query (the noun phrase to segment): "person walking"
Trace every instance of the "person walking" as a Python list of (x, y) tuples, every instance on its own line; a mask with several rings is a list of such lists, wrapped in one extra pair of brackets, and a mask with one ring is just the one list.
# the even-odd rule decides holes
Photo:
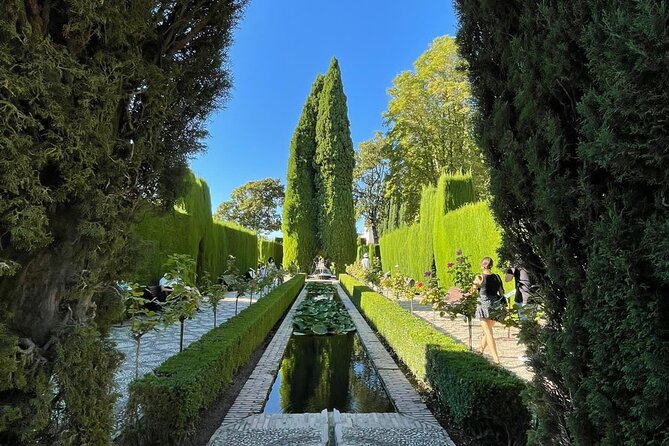
[(495, 323), (496, 313), (502, 310), (504, 290), (502, 281), (499, 275), (492, 273), (493, 261), (491, 257), (484, 257), (481, 262), (481, 266), (482, 274), (476, 277), (474, 284), (479, 288), (479, 296), (475, 316), (480, 319), (483, 334), (480, 347), (476, 352), (482, 355), (489, 346), (493, 359), (493, 363), (499, 364), (500, 362), (493, 333), (493, 327)]

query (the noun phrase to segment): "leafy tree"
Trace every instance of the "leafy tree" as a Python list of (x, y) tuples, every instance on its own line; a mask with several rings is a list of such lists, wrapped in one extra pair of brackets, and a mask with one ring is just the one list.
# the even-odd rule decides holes
[(136, 284), (129, 285), (130, 289), (125, 291), (125, 301), (126, 311), (130, 319), (130, 332), (132, 337), (135, 342), (135, 380), (139, 375), (139, 360), (142, 337), (153, 330), (157, 329), (163, 322), (162, 314), (149, 308), (147, 304), (152, 303), (156, 305), (161, 305), (156, 299), (149, 301), (143, 297), (143, 287)]
[(478, 182), (477, 187), (480, 193), (485, 191), (486, 174), (480, 152), (472, 136), (472, 101), (466, 73), (466, 62), (458, 56), (455, 41), (452, 37), (443, 36), (435, 39), (429, 49), (416, 60), (413, 71), (402, 72), (394, 80), (389, 92), (391, 99), (384, 117), (389, 128), (388, 132), (390, 168), (390, 174), (387, 185), (387, 194), (400, 196), (400, 201), (406, 208), (404, 214), (405, 222), (410, 222), (417, 217), (422, 188), (427, 185), (436, 186), (441, 174), (472, 170)]
[(540, 290), (534, 295), (545, 315), (545, 324), (524, 323), (521, 329), (535, 371), (533, 404), (540, 420), (530, 439), (540, 444), (626, 444), (661, 445), (669, 438), (666, 408), (669, 404), (669, 333), (666, 329), (669, 237), (669, 209), (666, 196), (669, 173), (668, 141), (669, 83), (667, 4), (648, 0), (630, 3), (589, 0), (581, 2), (501, 2), (457, 0), (461, 23), (457, 44), (469, 64), (473, 95), (480, 113), (476, 124), (479, 141), (491, 170), (492, 208), (504, 232), (503, 253), (508, 260), (518, 260), (528, 271)]
[(279, 230), (281, 226), (281, 218), (276, 209), (282, 206), (285, 192), (283, 186), (278, 178), (267, 178), (259, 181), (251, 181), (233, 190), (231, 194), (231, 200), (220, 204), (215, 215), (216, 219), (234, 222), (244, 227), (263, 233), (268, 233)]
[[(0, 319), (7, 329), (2, 340), (16, 344), (20, 364), (17, 377), (3, 389), (0, 405), (20, 414), (20, 422), (2, 424), (0, 443), (91, 444), (92, 430), (83, 418), (93, 413), (105, 419), (112, 409), (106, 398), (92, 397), (78, 401), (56, 398), (51, 383), (79, 379), (78, 389), (94, 396), (99, 388), (111, 393), (111, 387), (100, 387), (101, 378), (111, 381), (115, 364), (106, 353), (102, 341), (89, 330), (81, 329), (86, 342), (71, 342), (68, 355), (90, 357), (93, 374), (76, 367), (54, 367), (61, 361), (56, 351), (59, 340), (68, 339), (77, 327), (87, 327), (93, 316), (92, 295), (115, 282), (134, 255), (129, 248), (128, 229), (139, 205), (148, 201), (170, 207), (190, 156), (203, 148), (201, 141), (207, 116), (225, 98), (231, 83), (225, 62), (232, 31), (245, 0), (135, 1), (130, 2), (73, 0), (65, 2), (8, 0), (0, 3), (0, 148), (0, 297)], [(19, 345), (35, 345), (30, 355), (20, 353)], [(0, 370), (17, 358), (3, 355)]]
[(315, 201), (315, 172), (313, 161), (316, 149), (316, 123), (318, 115), (319, 96), (323, 86), (324, 77), (318, 74), (303, 108), (301, 116), (291, 141), (288, 165), (286, 192), (283, 209), (283, 220), (282, 225), (284, 252), (284, 264), (289, 265), (296, 264), (303, 271), (310, 271), (312, 260), (316, 255), (318, 250), (317, 229), (317, 209)]
[(315, 184), (316, 188), (316, 201), (318, 208), (318, 233), (321, 254), (335, 264), (344, 265), (355, 262), (357, 233), (356, 234), (352, 189), (355, 155), (351, 139), (346, 101), (338, 61), (333, 58), (323, 82), (323, 87), (319, 96), (318, 115), (316, 127), (316, 149), (314, 161), (316, 166)]
[(387, 142), (381, 133), (377, 132), (373, 138), (360, 144), (356, 157), (356, 163), (353, 176), (354, 176), (353, 192), (354, 196), (356, 215), (364, 218), (366, 223), (370, 226), (375, 240), (379, 240), (379, 228), (385, 204), (385, 185), (386, 177), (389, 173), (387, 155)]
[(186, 319), (192, 319), (196, 312), (201, 299), (201, 295), (196, 285), (196, 261), (188, 255), (180, 254), (173, 254), (168, 257), (166, 278), (172, 281), (171, 287), (172, 291), (167, 295), (165, 303), (163, 307), (163, 318), (166, 325), (170, 325), (177, 321), (180, 323), (180, 337), (179, 352), (183, 351), (184, 328)]

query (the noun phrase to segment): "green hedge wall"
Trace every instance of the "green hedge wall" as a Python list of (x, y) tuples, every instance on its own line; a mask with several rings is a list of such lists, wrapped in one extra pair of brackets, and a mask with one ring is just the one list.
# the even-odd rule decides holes
[[(451, 228), (447, 229), (446, 224), (446, 215), (464, 205), (475, 201), (475, 197), (474, 186), (471, 175), (462, 175), (442, 175), (438, 184), (435, 199), (435, 204), (433, 240), (433, 244), (438, 275), (441, 283), (441, 278), (445, 275), (446, 265), (454, 259), (455, 253), (445, 242), (450, 238), (445, 235), (452, 234), (458, 240), (460, 232), (456, 227), (455, 231)], [(474, 262), (478, 265), (478, 261)]]
[[(488, 202), (478, 202), (468, 204), (446, 214), (443, 219), (443, 226), (435, 234), (435, 242), (440, 248), (439, 254), (436, 258), (439, 283), (442, 287), (450, 287), (452, 283), (451, 276), (446, 272), (448, 262), (454, 262), (456, 257), (456, 251), (462, 248), (463, 254), (468, 256), (472, 264), (473, 272), (480, 273), (480, 260), (487, 255), (492, 258), (495, 266), (492, 271), (503, 274), (498, 261), (497, 251), (501, 245), (501, 232), (493, 218)], [(506, 291), (511, 289), (505, 285)]]
[(139, 222), (132, 228), (133, 235), (141, 245), (142, 256), (137, 262), (130, 280), (145, 284), (156, 283), (164, 272), (164, 264), (171, 253), (187, 254), (196, 259), (198, 276), (207, 271), (215, 277), (223, 273), (226, 268), (228, 255), (232, 253), (237, 259), (237, 266), (241, 272), (256, 265), (258, 257), (258, 241), (256, 233), (232, 223), (212, 220), (211, 203), (209, 189), (205, 181), (197, 178), (191, 171), (186, 178), (186, 188), (184, 196), (179, 199), (172, 210), (163, 211), (156, 207), (149, 207), (142, 210)]
[[(445, 265), (452, 260), (454, 253), (449, 253), (443, 241), (445, 230), (445, 217), (447, 213), (463, 205), (474, 201), (475, 195), (471, 174), (458, 174), (454, 175), (442, 175), (436, 188), (424, 187), (421, 198), (419, 222), (409, 226), (402, 227), (386, 233), (379, 239), (383, 271), (394, 271), (394, 266), (398, 265), (401, 273), (419, 280), (423, 277), (424, 272), (431, 270), (433, 258), (435, 259), (440, 277), (445, 275)], [(460, 231), (458, 228), (449, 228), (452, 237), (458, 239)]]
[(350, 276), (341, 274), (340, 282), (355, 304), (378, 333), (382, 335), (397, 355), (420, 381), (424, 382), (436, 391), (441, 401), (448, 409), (456, 423), (475, 432), (483, 432), (490, 428), (497, 436), (508, 440), (510, 444), (525, 444), (525, 437), (530, 421), (530, 414), (523, 401), (522, 395), (528, 385), (505, 369), (493, 365), (477, 354), (469, 352), (466, 347), (434, 329), (432, 325), (412, 315), (393, 302), (368, 288)]
[(273, 257), (275, 264), (283, 264), (283, 245), (277, 242), (264, 239), (259, 237), (258, 240), (259, 257), (257, 258), (262, 262), (266, 262), (269, 257)]
[[(194, 431), (197, 421), (201, 414), (226, 388), (239, 368), (243, 366), (288, 309), (304, 285), (305, 276), (300, 274), (275, 289), (266, 296), (188, 346), (184, 351), (169, 358), (150, 374), (132, 382), (129, 388), (129, 398), (124, 429), (124, 433), (129, 440), (138, 444), (151, 444), (172, 445), (184, 443)], [(141, 418), (135, 415), (141, 411)]]

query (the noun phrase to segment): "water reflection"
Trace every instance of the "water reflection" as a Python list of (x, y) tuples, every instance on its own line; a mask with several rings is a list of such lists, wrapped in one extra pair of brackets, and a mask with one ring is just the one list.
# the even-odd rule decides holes
[(264, 413), (308, 413), (319, 412), (324, 409), (331, 410), (335, 408), (342, 412), (364, 413), (377, 412), (393, 412), (394, 409), (378, 375), (366, 353), (357, 335), (353, 334), (330, 336), (292, 336), (289, 340), (279, 373), (271, 391), (270, 396), (265, 408)]

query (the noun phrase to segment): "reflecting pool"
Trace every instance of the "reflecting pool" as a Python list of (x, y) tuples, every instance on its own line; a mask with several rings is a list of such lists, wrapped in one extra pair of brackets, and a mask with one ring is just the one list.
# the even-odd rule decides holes
[(351, 413), (394, 412), (395, 410), (376, 371), (357, 334), (351, 333), (346, 335), (324, 336), (300, 336), (294, 335), (289, 339), (279, 372), (271, 390), (269, 398), (264, 409), (264, 413), (308, 413), (319, 412), (325, 409)]

